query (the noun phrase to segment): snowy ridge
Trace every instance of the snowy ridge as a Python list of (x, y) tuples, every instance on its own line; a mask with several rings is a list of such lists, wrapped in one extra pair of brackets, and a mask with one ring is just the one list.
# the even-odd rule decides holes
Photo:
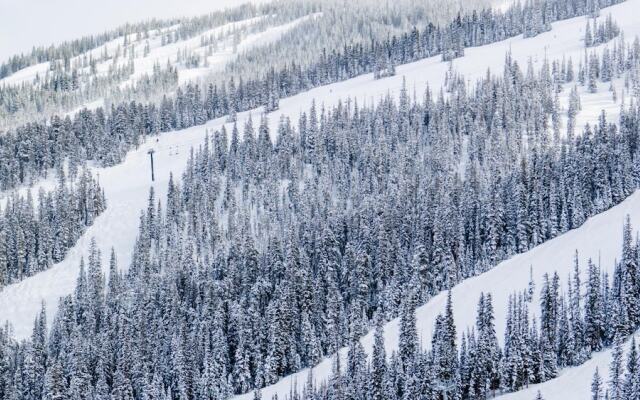
[[(149, 39), (132, 40), (128, 45), (124, 36), (118, 37), (100, 46), (70, 59), (71, 64), (82, 61), (84, 57), (100, 61), (96, 65), (98, 75), (105, 75), (112, 66), (127, 66), (130, 57), (122, 57), (122, 50), (133, 51), (136, 56), (134, 60), (135, 72), (130, 78), (132, 82), (144, 74), (151, 73), (155, 62), (165, 68), (167, 62), (176, 62), (176, 58), (179, 51), (203, 51), (201, 44), (201, 39), (211, 36), (225, 40), (222, 51), (226, 48), (225, 44), (232, 32), (244, 29), (253, 25), (265, 18), (261, 16), (224, 24), (203, 32), (188, 39), (166, 44), (162, 43), (161, 36), (178, 30), (179, 24), (163, 29), (149, 31)], [(38, 76), (44, 76), (50, 68), (50, 62), (43, 62), (17, 71), (11, 75), (0, 80), (0, 84), (15, 85), (32, 82)], [(149, 54), (142, 56), (147, 42), (149, 43)], [(119, 51), (121, 56), (116, 57)], [(107, 58), (101, 61), (102, 56)]]
[[(209, 64), (207, 67), (179, 68), (179, 82), (184, 83), (196, 77), (214, 71), (236, 56), (237, 53), (277, 41), (284, 33), (310, 18), (315, 18), (320, 14), (310, 14), (280, 25), (273, 25), (259, 31), (241, 35), (239, 42), (235, 44), (236, 49), (234, 53), (233, 35), (237, 32), (243, 32), (268, 19), (265, 15), (224, 24), (203, 32), (188, 39), (166, 44), (162, 44), (162, 36), (177, 30), (179, 25), (149, 32), (149, 39), (131, 39), (128, 45), (123, 35), (85, 53), (71, 58), (70, 63), (78, 63), (87, 57), (99, 61), (96, 65), (98, 75), (104, 77), (113, 66), (125, 67), (129, 62), (129, 56), (123, 56), (122, 51), (126, 49), (136, 55), (133, 59), (135, 71), (127, 80), (121, 83), (120, 88), (130, 85), (145, 74), (152, 74), (154, 65), (158, 63), (163, 69), (168, 63), (177, 64), (179, 52), (192, 52), (204, 57)], [(18, 85), (31, 82), (38, 77), (43, 77), (50, 70), (50, 62), (43, 62), (22, 69), (0, 80), (0, 85)], [(217, 42), (215, 50), (211, 55), (207, 54), (207, 46), (202, 46), (202, 41), (211, 37), (215, 38)], [(148, 54), (143, 54), (148, 41)], [(105, 61), (100, 59), (106, 55)]]
[[(211, 74), (223, 68), (225, 64), (234, 58), (240, 53), (256, 47), (263, 46), (276, 42), (287, 32), (308, 19), (316, 18), (320, 13), (301, 17), (285, 24), (271, 27), (258, 33), (250, 34), (243, 38), (237, 46), (236, 52), (234, 54), (232, 46), (226, 47), (210, 56), (207, 56), (209, 67), (183, 69), (179, 71), (179, 83), (186, 83)], [(203, 52), (204, 48), (198, 48), (197, 52)]]
[[(307, 20), (318, 17), (321, 13), (316, 13), (289, 20), (282, 21), (278, 15), (264, 15), (223, 24), (207, 30), (187, 39), (167, 42), (167, 37), (172, 37), (181, 28), (179, 24), (146, 32), (144, 36), (140, 32), (115, 38), (98, 47), (69, 59), (69, 63), (79, 75), (79, 86), (89, 92), (92, 83), (100, 79), (114, 79), (107, 87), (115, 93), (134, 90), (145, 77), (151, 77), (157, 72), (168, 72), (170, 67), (176, 71), (178, 84), (182, 85), (222, 71), (228, 63), (236, 59), (242, 54), (251, 50), (278, 42), (285, 34)], [(0, 80), (0, 87), (17, 87), (32, 85), (39, 86), (49, 77), (56, 74), (57, 64), (60, 60), (39, 63), (22, 69)], [(115, 99), (110, 95), (104, 93), (106, 89), (96, 93), (88, 94), (85, 100), (56, 108), (57, 112), (72, 116), (84, 108), (93, 109), (110, 104)]]

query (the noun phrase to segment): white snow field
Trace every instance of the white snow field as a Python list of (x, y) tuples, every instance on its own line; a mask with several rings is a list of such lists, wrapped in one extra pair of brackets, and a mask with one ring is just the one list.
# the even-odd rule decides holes
[[(153, 185), (159, 198), (164, 200), (170, 171), (179, 177), (186, 163), (190, 147), (201, 144), (207, 132), (218, 129), (225, 123), (225, 119), (218, 119), (201, 126), (150, 138), (136, 150), (130, 152), (122, 164), (108, 168), (94, 168), (106, 193), (108, 206), (68, 254), (64, 261), (41, 273), (0, 290), (0, 321), (8, 321), (13, 325), (16, 338), (21, 339), (30, 336), (34, 318), (44, 300), (49, 318), (53, 317), (59, 297), (71, 293), (75, 284), (80, 258), (86, 256), (91, 238), (95, 237), (106, 260), (110, 247), (115, 248), (121, 269), (128, 266), (138, 228), (139, 213), (146, 205), (149, 187)], [(558, 270), (563, 280), (571, 269), (573, 254), (578, 248), (583, 268), (588, 257), (601, 260), (603, 269), (612, 269), (614, 258), (619, 257), (624, 215), (630, 214), (635, 228), (640, 227), (640, 191), (636, 193), (622, 204), (587, 221), (582, 227), (502, 263), (489, 272), (461, 283), (453, 289), (454, 311), (459, 333), (475, 320), (476, 303), (481, 292), (493, 292), (498, 336), (501, 342), (504, 329), (504, 312), (508, 295), (527, 286), (529, 279), (529, 267), (533, 268), (534, 278), (539, 282), (543, 273)], [(295, 123), (300, 112), (309, 108), (313, 99), (319, 104), (330, 106), (350, 98), (357, 98), (360, 104), (374, 102), (388, 93), (397, 96), (404, 76), (410, 89), (415, 88), (419, 98), (427, 84), (436, 92), (442, 85), (449, 66), (438, 56), (398, 67), (396, 76), (376, 81), (368, 74), (343, 82), (325, 86), (280, 101), (280, 109), (269, 116), (273, 128), (281, 114), (290, 116)], [(552, 31), (527, 39), (517, 37), (487, 46), (465, 49), (465, 56), (452, 62), (455, 69), (471, 81), (485, 75), (488, 68), (495, 73), (502, 73), (505, 53), (511, 49), (512, 58), (525, 68), (529, 57), (539, 66), (546, 55), (551, 60), (572, 56), (575, 65), (584, 52), (582, 41), (585, 19), (580, 17), (554, 24)], [(604, 107), (613, 121), (621, 105), (612, 102), (610, 93), (602, 86), (597, 94), (580, 94), (583, 109), (577, 124), (595, 120)], [(632, 39), (640, 30), (636, 15), (640, 8), (640, 0), (629, 0), (622, 4), (602, 10), (603, 17), (610, 13), (624, 31), (627, 39)], [(434, 318), (444, 308), (445, 294), (440, 294), (417, 310), (418, 331), (425, 347), (429, 344)], [(263, 398), (270, 399), (275, 393), (282, 399), (288, 394), (295, 381), (300, 389), (309, 375), (306, 370), (285, 378), (262, 390)], [(385, 326), (386, 345), (389, 352), (397, 348), (398, 321), (392, 321)], [(327, 379), (331, 370), (331, 361), (327, 358), (312, 371), (317, 383)], [(151, 183), (148, 150), (155, 148), (156, 181)], [(371, 334), (362, 339), (366, 352), (371, 350)], [(245, 112), (238, 115), (240, 125), (251, 113)], [(253, 110), (254, 121), (262, 110)], [(236, 399), (251, 399), (251, 393)]]

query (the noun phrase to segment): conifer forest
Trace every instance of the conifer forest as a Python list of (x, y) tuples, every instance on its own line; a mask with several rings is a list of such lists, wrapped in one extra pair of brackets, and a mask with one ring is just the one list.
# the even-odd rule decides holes
[(81, 5), (61, 0), (42, 27), (29, 26), (45, 8), (22, 12), (19, 5), (0, 2), (0, 74), (0, 400), (487, 400), (640, 400), (640, 19), (640, 0), (397, 0), (255, 0), (181, 3), (182, 13), (171, 11), (172, 1), (106, 5), (123, 13), (89, 13), (93, 0)]

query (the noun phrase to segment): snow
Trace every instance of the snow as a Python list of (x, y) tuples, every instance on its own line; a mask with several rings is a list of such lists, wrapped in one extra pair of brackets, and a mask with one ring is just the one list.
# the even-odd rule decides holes
[[(161, 47), (161, 36), (156, 36), (150, 43), (151, 50), (149, 55), (145, 57), (136, 57), (134, 61), (135, 71), (128, 81), (122, 82), (121, 87), (129, 85), (145, 74), (152, 74), (154, 64), (158, 64), (163, 68), (165, 68), (169, 60), (172, 64), (176, 64), (178, 52), (203, 50), (201, 47), (201, 38), (206, 38), (210, 36), (217, 37), (222, 34), (228, 43), (231, 39), (231, 33), (235, 30), (240, 30), (255, 24), (265, 18), (263, 17), (257, 17), (225, 24), (206, 31), (189, 39), (168, 44)], [(142, 54), (146, 42), (142, 40), (135, 45), (135, 54)], [(100, 71), (107, 71), (110, 63), (104, 63), (107, 64), (98, 67)], [(123, 56), (119, 65), (126, 65), (128, 60)], [(180, 82), (184, 81), (181, 76), (182, 70), (179, 70)], [(225, 63), (228, 58), (223, 58), (220, 62)]]
[[(169, 61), (174, 65), (178, 62), (178, 53), (191, 52), (201, 55), (206, 55), (207, 46), (202, 46), (201, 42), (203, 38), (215, 37), (218, 41), (219, 49), (206, 58), (210, 66), (191, 68), (179, 67), (179, 83), (184, 83), (220, 69), (229, 61), (235, 58), (238, 54), (260, 46), (264, 46), (277, 41), (288, 31), (310, 18), (315, 18), (321, 14), (317, 13), (301, 17), (286, 23), (269, 27), (262, 31), (246, 34), (237, 45), (237, 51), (233, 52), (233, 32), (242, 31), (252, 27), (269, 17), (261, 16), (227, 23), (203, 32), (191, 38), (161, 46), (162, 33), (177, 31), (179, 25), (149, 32), (149, 39), (135, 40), (135, 35), (129, 35), (130, 43), (128, 51), (133, 51), (135, 55), (134, 62), (134, 73), (126, 80), (120, 83), (121, 88), (132, 85), (145, 74), (151, 75), (155, 64), (160, 65), (164, 69)], [(103, 45), (72, 58), (71, 63), (81, 62), (84, 58), (98, 60), (96, 67), (99, 75), (106, 76), (110, 69), (116, 66), (123, 67), (128, 65), (130, 56), (124, 56), (125, 38), (121, 36), (113, 39)], [(16, 85), (33, 82), (37, 76), (43, 77), (49, 69), (50, 62), (44, 62), (20, 70), (11, 75), (0, 80), (0, 85)], [(150, 51), (148, 55), (143, 56), (145, 46), (148, 40)], [(115, 60), (116, 51), (120, 51), (120, 56)], [(103, 53), (107, 55), (108, 59), (102, 60)], [(84, 72), (89, 72), (87, 67)]]
[(250, 49), (277, 41), (288, 31), (292, 29), (301, 23), (311, 19), (319, 18), (323, 14), (319, 12), (299, 18), (288, 23), (270, 28), (260, 34), (249, 36), (239, 44), (238, 49), (239, 52), (246, 51)]
[(75, 114), (85, 109), (90, 110), (95, 110), (100, 107), (104, 107), (104, 98), (98, 98), (98, 99), (85, 103), (82, 105), (65, 114), (65, 116), (73, 117)]
[(0, 80), (0, 85), (19, 85), (25, 82), (30, 82), (34, 80), (38, 76), (43, 77), (50, 68), (50, 62), (44, 62), (27, 67), (15, 72), (11, 75)]
[(497, 0), (493, 2), (492, 7), (493, 8), (499, 10), (503, 12), (507, 11), (509, 7), (515, 3), (515, 1), (511, 0)]
[[(179, 177), (186, 163), (190, 147), (200, 145), (208, 131), (220, 129), (226, 120), (222, 118), (203, 125), (150, 138), (136, 150), (130, 152), (122, 164), (108, 168), (93, 168), (106, 192), (108, 207), (70, 251), (64, 261), (41, 273), (0, 290), (0, 321), (7, 320), (13, 325), (17, 339), (28, 337), (42, 301), (46, 302), (49, 319), (53, 316), (59, 297), (71, 293), (75, 284), (80, 258), (87, 255), (90, 239), (95, 237), (105, 257), (113, 246), (121, 267), (126, 268), (130, 262), (133, 245), (138, 229), (138, 215), (146, 205), (149, 187), (154, 186), (158, 197), (164, 199), (170, 171)], [(474, 321), (476, 304), (481, 292), (492, 292), (496, 314), (496, 328), (501, 342), (505, 324), (504, 317), (508, 295), (527, 286), (530, 266), (538, 283), (544, 273), (558, 271), (564, 280), (572, 267), (572, 259), (576, 249), (580, 252), (581, 266), (585, 267), (588, 256), (600, 260), (603, 269), (610, 270), (621, 251), (622, 226), (625, 215), (629, 213), (635, 228), (640, 227), (640, 192), (636, 192), (623, 203), (589, 220), (581, 227), (502, 263), (486, 273), (462, 282), (453, 289), (455, 319), (459, 334)], [(388, 93), (397, 97), (404, 76), (408, 85), (420, 94), (427, 84), (435, 91), (442, 86), (449, 64), (440, 62), (440, 56), (397, 67), (397, 76), (375, 80), (368, 74), (347, 81), (325, 86), (280, 101), (280, 109), (270, 115), (270, 124), (274, 129), (281, 114), (288, 115), (295, 122), (299, 113), (308, 110), (313, 99), (327, 107), (350, 98), (371, 104)], [(487, 46), (465, 49), (465, 57), (453, 61), (453, 68), (472, 81), (484, 76), (488, 68), (497, 74), (503, 71), (505, 52), (511, 50), (512, 58), (525, 68), (530, 56), (535, 66), (540, 66), (545, 55), (551, 60), (572, 56), (575, 67), (585, 51), (581, 42), (585, 18), (576, 18), (553, 24), (553, 31), (528, 39), (517, 37)], [(577, 126), (588, 121), (593, 122), (603, 108), (615, 116), (620, 106), (611, 100), (611, 94), (602, 86), (597, 94), (581, 93), (582, 110)], [(611, 14), (625, 32), (626, 38), (633, 38), (640, 30), (636, 15), (640, 7), (640, 0), (630, 0), (619, 5), (603, 10), (602, 15)], [(444, 308), (445, 294), (439, 294), (417, 310), (418, 331), (425, 347), (429, 346), (434, 319)], [(308, 370), (286, 377), (261, 392), (266, 399), (277, 393), (280, 398), (288, 394), (293, 383), (297, 381), (300, 387), (307, 379)], [(392, 321), (385, 326), (385, 342), (389, 352), (397, 348), (398, 321)], [(327, 379), (331, 370), (331, 360), (327, 359), (314, 368), (313, 375), (317, 382)], [(567, 371), (556, 380), (549, 382), (549, 393), (544, 392), (545, 398), (551, 398), (553, 386), (560, 397), (563, 384), (551, 384), (581, 369)], [(147, 150), (155, 148), (156, 182), (151, 183)], [(370, 354), (372, 338), (371, 333), (362, 339), (366, 352)], [(238, 115), (240, 125), (252, 114), (245, 112)], [(565, 102), (570, 90), (565, 89), (560, 100)], [(252, 395), (237, 396), (235, 400), (250, 399)], [(262, 110), (252, 110), (254, 120)], [(573, 390), (565, 379), (564, 390)]]
[[(147, 56), (142, 56), (147, 40), (143, 38), (136, 41), (134, 35), (130, 35), (131, 44), (129, 48), (135, 53), (134, 66), (135, 71), (126, 81), (121, 83), (122, 88), (133, 83), (144, 74), (152, 74), (154, 64), (159, 64), (162, 68), (166, 67), (168, 61), (175, 65), (177, 58), (178, 52), (201, 50), (201, 38), (212, 36), (217, 37), (221, 35), (230, 43), (230, 36), (233, 30), (246, 28), (260, 21), (265, 17), (256, 17), (221, 25), (201, 33), (191, 38), (167, 44), (162, 47), (161, 34), (177, 31), (179, 24), (160, 30), (149, 31), (149, 40), (150, 52)], [(95, 67), (100, 75), (105, 76), (113, 66), (127, 66), (130, 57), (124, 55), (125, 36), (120, 36), (109, 41), (98, 47), (88, 51), (71, 59), (71, 64), (80, 61), (84, 58), (98, 60)], [(37, 75), (43, 77), (49, 68), (49, 61), (28, 67), (0, 80), (0, 84), (15, 85), (33, 81)], [(117, 50), (121, 51), (120, 56), (114, 60)], [(102, 60), (103, 54), (107, 55), (108, 59)], [(230, 57), (226, 57), (220, 61), (225, 62)], [(230, 51), (222, 51), (231, 55)]]
[[(278, 41), (287, 32), (303, 22), (311, 18), (315, 18), (321, 14), (318, 13), (298, 18), (290, 22), (268, 28), (260, 32), (250, 34), (243, 38), (237, 46), (235, 54), (231, 45), (229, 45), (218, 52), (214, 52), (211, 56), (207, 57), (209, 65), (208, 67), (184, 69), (179, 69), (179, 81), (181, 84), (191, 81), (195, 81), (199, 78), (220, 70), (230, 61), (242, 53), (257, 47), (264, 46)], [(197, 53), (204, 52), (205, 48), (196, 48)]]

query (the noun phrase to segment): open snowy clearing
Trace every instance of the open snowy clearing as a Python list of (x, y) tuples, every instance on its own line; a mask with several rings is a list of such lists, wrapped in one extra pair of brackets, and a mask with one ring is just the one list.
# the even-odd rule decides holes
[[(138, 228), (139, 213), (146, 205), (149, 187), (154, 185), (158, 198), (164, 199), (170, 171), (179, 177), (185, 165), (190, 148), (201, 144), (208, 130), (218, 130), (226, 121), (219, 118), (202, 126), (149, 138), (142, 146), (128, 155), (122, 164), (108, 168), (94, 168), (106, 193), (108, 208), (70, 251), (64, 261), (45, 271), (16, 284), (5, 287), (0, 293), (0, 320), (7, 320), (14, 326), (16, 338), (25, 338), (31, 333), (33, 320), (43, 300), (47, 305), (49, 319), (53, 316), (59, 297), (71, 293), (75, 284), (80, 257), (86, 256), (91, 238), (95, 237), (104, 255), (114, 246), (122, 269), (128, 266)], [(462, 283), (453, 290), (455, 316), (459, 334), (474, 321), (476, 303), (481, 292), (493, 292), (498, 338), (502, 340), (506, 302), (509, 294), (526, 286), (529, 280), (529, 267), (533, 266), (534, 278), (539, 282), (543, 273), (557, 270), (564, 280), (572, 267), (573, 254), (578, 248), (583, 268), (587, 257), (600, 259), (604, 270), (611, 270), (614, 258), (619, 257), (624, 215), (630, 214), (635, 227), (640, 227), (640, 191), (620, 205), (591, 219), (582, 227), (502, 263), (491, 271)], [(397, 76), (375, 81), (370, 74), (312, 90), (280, 101), (280, 109), (271, 115), (270, 124), (274, 128), (281, 113), (288, 116), (295, 122), (299, 113), (308, 109), (313, 99), (326, 107), (351, 97), (370, 104), (388, 93), (397, 95), (405, 77), (410, 88), (415, 88), (419, 96), (427, 84), (435, 90), (442, 86), (448, 66), (439, 56), (397, 67)], [(464, 57), (453, 61), (453, 68), (472, 81), (485, 75), (488, 67), (497, 74), (502, 72), (505, 52), (511, 49), (512, 57), (524, 68), (530, 56), (535, 65), (541, 65), (545, 55), (552, 60), (571, 56), (576, 64), (584, 52), (582, 41), (585, 18), (576, 18), (554, 24), (552, 31), (529, 39), (518, 37), (487, 46), (466, 49)], [(601, 88), (599, 93), (582, 95), (583, 110), (578, 122), (594, 121), (602, 108), (615, 115), (620, 106), (612, 101), (610, 93)], [(611, 14), (625, 32), (626, 38), (631, 38), (640, 32), (635, 15), (640, 6), (640, 0), (630, 0), (625, 3), (603, 10), (602, 15)], [(429, 344), (434, 318), (444, 308), (445, 294), (441, 294), (417, 310), (418, 331), (425, 345)], [(300, 371), (263, 390), (263, 398), (276, 394), (283, 399), (295, 380), (301, 386), (307, 377), (308, 371)], [(397, 348), (397, 320), (386, 325), (385, 336), (388, 352)], [(326, 380), (331, 370), (331, 361), (327, 359), (313, 370), (316, 381)], [(156, 181), (151, 183), (148, 153), (149, 148), (155, 148)], [(370, 335), (363, 338), (366, 352), (370, 352), (372, 339)], [(251, 113), (247, 112), (237, 115), (240, 125)], [(253, 110), (254, 120), (261, 110)], [(238, 397), (247, 400), (252, 394)]]

